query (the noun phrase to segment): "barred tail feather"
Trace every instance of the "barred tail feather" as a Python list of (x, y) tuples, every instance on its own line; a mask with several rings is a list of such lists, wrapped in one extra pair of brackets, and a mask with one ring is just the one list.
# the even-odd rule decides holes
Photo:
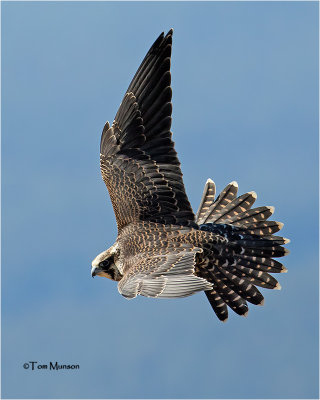
[(257, 257), (255, 256), (239, 255), (239, 264), (249, 268), (253, 268), (254, 269), (260, 271), (275, 273), (283, 273), (287, 272), (287, 270), (282, 263), (272, 259)]
[(205, 269), (204, 276), (213, 286), (212, 290), (205, 293), (215, 313), (221, 321), (226, 321), (228, 317), (228, 307), (240, 315), (247, 315), (248, 311), (247, 302), (257, 305), (263, 305), (265, 299), (256, 286), (268, 289), (281, 289), (280, 283), (269, 273), (282, 273), (287, 271), (284, 265), (272, 258), (288, 255), (288, 250), (282, 246), (290, 240), (275, 235), (284, 225), (280, 222), (266, 220), (274, 213), (274, 207), (267, 206), (251, 208), (257, 197), (256, 192), (249, 192), (237, 197), (238, 184), (232, 181), (214, 201), (215, 187), (214, 182), (208, 179), (196, 217), (196, 221), (200, 229), (224, 237), (226, 241), (219, 244), (212, 243), (212, 257)]
[(241, 265), (235, 265), (237, 266), (231, 269), (230, 268), (230, 272), (235, 275), (242, 279), (248, 280), (251, 284), (258, 286), (270, 289), (281, 289), (280, 285), (276, 279), (266, 272), (261, 271), (257, 271), (253, 269), (248, 268)]
[(238, 215), (234, 216), (230, 216), (229, 218), (225, 218), (223, 222), (226, 223), (230, 223), (236, 226), (243, 226), (244, 224), (255, 223), (267, 220), (274, 212), (274, 207), (270, 206), (264, 206), (262, 207), (258, 207), (247, 211)]
[(277, 232), (282, 229), (283, 225), (283, 223), (275, 221), (262, 221), (254, 223), (250, 222), (241, 224), (242, 228), (243, 226), (249, 234), (262, 235), (272, 235), (272, 234)]
[(206, 183), (200, 203), (199, 208), (196, 215), (196, 219), (197, 221), (201, 221), (204, 216), (205, 216), (207, 212), (209, 207), (214, 201), (216, 191), (216, 187), (214, 182), (210, 179), (208, 179)]
[(231, 182), (220, 194), (216, 200), (210, 203), (210, 198), (206, 197), (204, 203), (206, 207), (205, 209), (200, 209), (198, 213), (203, 217), (196, 219), (197, 224), (201, 224), (209, 222), (213, 222), (212, 217), (218, 213), (222, 209), (235, 199), (238, 191), (238, 186), (237, 182)]
[(210, 222), (219, 223), (225, 223), (233, 218), (236, 219), (238, 215), (243, 213), (251, 208), (257, 198), (256, 192), (249, 192), (240, 196), (232, 201), (227, 205), (219, 211), (215, 211), (214, 214), (211, 214)]
[(204, 292), (206, 295), (208, 300), (219, 320), (223, 322), (226, 322), (228, 318), (228, 309), (226, 304), (219, 294), (216, 289), (212, 289), (214, 290)]
[(238, 294), (244, 299), (255, 305), (262, 305), (264, 301), (264, 298), (257, 288), (251, 283), (247, 280), (234, 274), (232, 269), (227, 269), (218, 265), (217, 266), (221, 275), (219, 276), (225, 276), (222, 279), (226, 285), (228, 287), (234, 291)]
[(227, 305), (235, 312), (239, 315), (247, 316), (248, 312), (248, 308), (246, 300), (239, 295), (239, 293), (232, 288), (234, 285), (224, 278), (223, 274), (219, 270), (214, 270), (214, 272), (211, 272), (210, 283), (214, 284), (213, 285), (213, 289), (216, 290), (226, 305)]

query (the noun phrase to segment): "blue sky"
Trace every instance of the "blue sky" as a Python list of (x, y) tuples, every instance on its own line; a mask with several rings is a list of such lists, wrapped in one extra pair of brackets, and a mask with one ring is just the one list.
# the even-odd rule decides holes
[[(65, 2), (2, 2), (2, 398), (314, 398), (318, 396), (318, 52), (318, 4), (297, 2), (167, 2), (161, 3)], [(98, 157), (101, 131), (106, 120), (112, 121), (128, 84), (149, 47), (158, 35), (174, 27), (172, 66), (173, 110), (173, 132), (190, 201), (196, 211), (206, 178), (213, 177), (219, 191), (232, 180), (238, 180), (240, 194), (253, 189), (258, 193), (257, 205), (272, 205), (276, 207), (275, 219), (286, 223), (282, 234), (291, 239), (291, 254), (284, 260), (289, 272), (278, 277), (283, 291), (263, 291), (266, 299), (264, 308), (251, 306), (248, 319), (231, 314), (227, 324), (221, 324), (214, 315), (204, 295), (171, 301), (139, 298), (129, 302), (118, 294), (115, 282), (89, 276), (91, 259), (115, 241), (116, 227), (112, 207), (100, 175)], [(79, 371), (32, 371), (23, 369), (22, 364), (31, 360), (44, 364), (51, 361), (80, 364)]]

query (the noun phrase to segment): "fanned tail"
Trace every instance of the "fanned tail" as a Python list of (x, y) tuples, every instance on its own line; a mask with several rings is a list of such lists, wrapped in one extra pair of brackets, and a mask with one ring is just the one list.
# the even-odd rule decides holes
[(266, 221), (274, 212), (274, 207), (259, 207), (251, 209), (257, 197), (256, 192), (249, 192), (237, 197), (238, 184), (232, 181), (214, 201), (215, 189), (214, 181), (208, 180), (204, 191), (196, 217), (196, 221), (201, 229), (223, 237), (227, 240), (224, 245), (211, 245), (212, 256), (202, 274), (213, 286), (212, 290), (205, 292), (208, 299), (215, 313), (221, 321), (226, 321), (228, 317), (228, 306), (239, 315), (247, 316), (248, 312), (247, 302), (261, 306), (264, 302), (264, 298), (256, 286), (271, 289), (281, 289), (280, 283), (269, 273), (278, 273), (287, 272), (286, 268), (272, 257), (281, 257), (287, 255), (289, 251), (282, 246), (290, 241), (274, 234), (284, 227), (282, 223), (274, 221)]

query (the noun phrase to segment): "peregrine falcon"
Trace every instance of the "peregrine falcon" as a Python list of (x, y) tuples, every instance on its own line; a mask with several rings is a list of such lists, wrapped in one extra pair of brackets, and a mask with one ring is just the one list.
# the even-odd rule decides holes
[(270, 206), (251, 208), (257, 197), (256, 192), (249, 192), (237, 197), (238, 184), (231, 181), (215, 200), (215, 185), (211, 178), (207, 180), (198, 211), (195, 216), (186, 194), (181, 171), (171, 132), (172, 96), (170, 68), (173, 30), (161, 34), (147, 53), (130, 84), (112, 124), (106, 123), (102, 133), (100, 148), (100, 164), (102, 176), (109, 192), (116, 218), (118, 233), (115, 243), (96, 257), (92, 263), (91, 275), (105, 277), (118, 282), (118, 291), (129, 300), (139, 295), (158, 298), (176, 298), (188, 296), (204, 291), (217, 317), (224, 322), (228, 317), (228, 307), (239, 315), (246, 316), (248, 312), (247, 302), (261, 306), (265, 299), (257, 288), (280, 289), (280, 285), (270, 273), (287, 272), (286, 267), (272, 258), (285, 256), (289, 252), (282, 245), (290, 241), (274, 234), (282, 228), (282, 223), (268, 220), (275, 210)]

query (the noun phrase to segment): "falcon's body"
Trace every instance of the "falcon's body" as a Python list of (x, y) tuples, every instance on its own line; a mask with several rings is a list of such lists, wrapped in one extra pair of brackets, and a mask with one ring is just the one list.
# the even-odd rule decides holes
[(161, 34), (149, 51), (130, 84), (111, 127), (106, 123), (101, 137), (100, 156), (101, 172), (109, 192), (117, 220), (118, 236), (114, 245), (97, 256), (92, 263), (92, 276), (99, 275), (118, 281), (119, 292), (129, 299), (139, 295), (170, 298), (188, 296), (204, 290), (219, 319), (225, 321), (228, 315), (227, 305), (240, 315), (246, 315), (248, 310), (247, 303), (263, 304), (263, 297), (255, 286), (280, 289), (280, 284), (267, 272), (286, 272), (285, 268), (271, 257), (284, 256), (287, 252), (281, 245), (288, 241), (272, 234), (282, 228), (282, 224), (274, 221), (266, 221), (273, 212), (273, 207), (262, 207), (250, 209), (256, 199), (254, 191), (247, 193), (237, 198), (237, 184), (232, 181), (215, 200), (215, 186), (212, 180), (207, 181), (198, 212), (195, 217), (187, 197), (183, 183), (180, 165), (171, 137), (171, 88), (170, 63), (172, 39), (172, 30), (165, 36)]

